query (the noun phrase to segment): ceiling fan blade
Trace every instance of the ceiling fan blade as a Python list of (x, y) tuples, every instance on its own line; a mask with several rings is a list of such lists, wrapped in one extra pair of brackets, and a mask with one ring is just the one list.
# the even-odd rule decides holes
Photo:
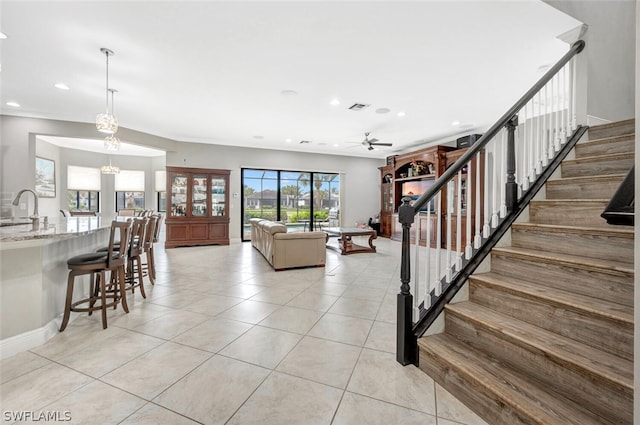
[(370, 143), (374, 143), (378, 141), (378, 139), (374, 138), (370, 139), (368, 139), (367, 142)]
[(377, 143), (372, 142), (369, 144), (373, 145), (378, 146), (392, 146), (392, 143)]

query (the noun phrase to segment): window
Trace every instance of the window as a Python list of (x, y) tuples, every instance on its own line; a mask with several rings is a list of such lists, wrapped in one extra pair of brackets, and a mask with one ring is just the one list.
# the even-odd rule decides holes
[(68, 209), (71, 211), (88, 211), (99, 212), (99, 192), (95, 191), (79, 191), (69, 190), (67, 195), (68, 203)]
[(335, 173), (327, 173), (253, 169), (242, 169), (242, 207), (243, 225), (242, 240), (250, 240), (250, 227), (248, 223), (251, 218), (262, 218), (282, 221), (287, 225), (288, 231), (302, 231), (319, 228), (331, 224), (335, 226), (337, 222), (329, 220), (331, 212), (337, 215), (340, 205), (340, 175)]
[(99, 212), (99, 197), (101, 186), (101, 176), (100, 169), (94, 168), (75, 166), (67, 166), (67, 202), (69, 211), (90, 211)]
[(127, 209), (131, 208), (138, 209), (144, 209), (145, 205), (145, 175), (144, 171), (130, 170), (121, 170), (120, 173), (115, 175), (115, 180), (114, 184), (116, 199), (116, 212), (120, 211), (120, 209)]
[(116, 191), (116, 211), (120, 211), (122, 209), (134, 209), (139, 210), (144, 209), (145, 199), (145, 192), (132, 192)]
[(166, 190), (166, 170), (159, 170), (155, 172), (155, 190), (157, 193), (157, 210), (161, 212), (166, 212), (166, 197), (167, 199)]

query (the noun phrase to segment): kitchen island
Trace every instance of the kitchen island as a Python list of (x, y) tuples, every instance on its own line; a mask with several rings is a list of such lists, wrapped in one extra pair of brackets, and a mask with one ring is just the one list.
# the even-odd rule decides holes
[[(6, 358), (18, 352), (40, 345), (57, 333), (64, 309), (68, 271), (66, 261), (73, 256), (93, 251), (107, 244), (112, 218), (92, 217), (60, 217), (50, 218), (46, 229), (41, 216), (38, 230), (33, 230), (32, 224), (18, 224), (26, 221), (6, 219), (0, 220), (0, 358)], [(76, 284), (77, 296), (88, 293), (88, 277), (84, 276), (84, 284)]]

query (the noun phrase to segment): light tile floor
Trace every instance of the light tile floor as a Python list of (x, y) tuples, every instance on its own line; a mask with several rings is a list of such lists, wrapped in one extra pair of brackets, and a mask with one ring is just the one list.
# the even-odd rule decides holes
[(42, 345), (1, 362), (0, 402), (4, 422), (8, 411), (69, 412), (71, 423), (98, 424), (359, 424), (487, 425), (429, 377), (413, 366), (401, 367), (395, 360), (395, 301), (399, 286), (399, 244), (387, 239), (377, 239), (378, 253), (343, 256), (327, 250), (327, 266), (275, 272), (249, 243), (230, 245), (157, 250), (158, 276), (155, 287), (147, 283), (147, 298), (129, 297), (130, 313), (110, 309), (108, 330), (102, 330), (99, 316), (78, 315), (66, 330)]

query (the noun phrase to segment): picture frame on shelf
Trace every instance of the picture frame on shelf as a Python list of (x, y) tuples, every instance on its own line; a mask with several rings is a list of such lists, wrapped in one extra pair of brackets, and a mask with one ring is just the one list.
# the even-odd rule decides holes
[(39, 198), (56, 198), (56, 193), (55, 166), (55, 161), (48, 159), (36, 156), (35, 161), (35, 192)]

